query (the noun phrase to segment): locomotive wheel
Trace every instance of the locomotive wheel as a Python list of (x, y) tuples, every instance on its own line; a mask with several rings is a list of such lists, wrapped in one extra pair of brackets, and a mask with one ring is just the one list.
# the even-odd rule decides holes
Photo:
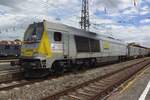
[(96, 59), (95, 59), (91, 60), (90, 64), (91, 62), (91, 67), (93, 68), (97, 67), (98, 64), (97, 63)]
[(74, 73), (77, 73), (79, 69), (79, 65), (75, 64), (73, 64), (72, 67), (71, 71)]
[(54, 74), (58, 75), (62, 75), (64, 72), (64, 66), (62, 66), (59, 62), (55, 62), (53, 65), (52, 69)]

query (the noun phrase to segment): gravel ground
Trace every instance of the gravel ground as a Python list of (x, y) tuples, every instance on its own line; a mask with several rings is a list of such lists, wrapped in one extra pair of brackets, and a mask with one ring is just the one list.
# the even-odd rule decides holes
[[(44, 82), (35, 83), (31, 85), (26, 85), (22, 87), (12, 89), (8, 91), (0, 91), (0, 100), (40, 100), (45, 97), (55, 93), (59, 91), (75, 85), (92, 79), (106, 74), (112, 71), (114, 71), (127, 66), (138, 62), (144, 60), (142, 59), (135, 59), (137, 60), (125, 62), (117, 64), (111, 65), (110, 65), (107, 67), (103, 67), (90, 70), (80, 73), (67, 75), (65, 76), (54, 79), (48, 80), (42, 81)], [(150, 59), (148, 58), (143, 58), (146, 59)]]

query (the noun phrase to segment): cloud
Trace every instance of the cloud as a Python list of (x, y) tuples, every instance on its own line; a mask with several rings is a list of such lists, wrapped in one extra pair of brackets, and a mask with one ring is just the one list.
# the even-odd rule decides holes
[[(122, 39), (127, 42), (134, 41), (142, 43), (140, 44), (144, 44), (148, 45), (149, 41), (147, 37), (149, 37), (150, 29), (149, 31), (150, 28), (148, 24), (150, 24), (149, 19), (146, 17), (150, 16), (150, 8), (149, 4), (150, 4), (149, 0), (143, 0), (139, 2), (136, 3), (138, 7), (135, 7), (133, 1), (131, 0), (90, 0), (90, 13), (91, 31), (101, 32), (101, 33), (105, 34), (109, 33), (113, 35), (117, 38)], [(79, 24), (81, 12), (81, 0), (0, 0), (0, 22), (4, 22), (0, 24), (0, 29), (2, 29), (5, 33), (5, 37), (4, 35), (0, 35), (1, 40), (2, 39), (15, 38), (22, 38), (23, 35), (22, 35), (25, 30), (25, 28), (28, 24), (33, 22), (34, 21), (40, 21), (44, 19), (46, 19), (50, 21), (62, 23), (75, 27), (80, 28)], [(14, 32), (10, 32), (6, 33), (5, 29), (10, 28), (11, 31), (12, 27), (16, 27), (17, 28), (16, 33)], [(23, 25), (24, 29), (19, 28)], [(19, 31), (19, 29), (21, 30), (23, 31)]]
[(150, 19), (144, 19), (139, 22), (141, 23), (150, 23)]
[(23, 2), (28, 1), (26, 0), (0, 0), (0, 4), (3, 5), (11, 7), (17, 7), (15, 6)]
[(0, 5), (5, 6), (7, 7), (13, 11), (14, 10), (20, 10), (20, 6), (19, 5), (26, 2), (28, 0), (0, 0)]
[(150, 47), (150, 39), (149, 41), (150, 37), (150, 33), (149, 35), (150, 31), (150, 26), (141, 26), (137, 28), (138, 27), (130, 26), (128, 26), (124, 27), (116, 28), (116, 29), (114, 28), (108, 31), (112, 31), (111, 32), (115, 38), (119, 38), (119, 39), (123, 40), (128, 43), (133, 42), (135, 42), (141, 45), (145, 46)]
[(120, 0), (97, 0), (96, 2), (97, 6), (101, 6), (101, 5), (107, 8), (117, 8), (121, 2)]

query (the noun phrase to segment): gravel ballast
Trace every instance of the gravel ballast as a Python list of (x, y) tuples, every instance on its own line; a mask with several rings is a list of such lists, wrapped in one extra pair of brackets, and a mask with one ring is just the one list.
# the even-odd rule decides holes
[(124, 62), (117, 64), (107, 66), (99, 68), (92, 69), (81, 73), (73, 74), (66, 75), (55, 79), (47, 80), (46, 80), (42, 82), (38, 82), (30, 85), (26, 85), (21, 87), (15, 88), (8, 91), (0, 91), (0, 100), (41, 100), (43, 98), (53, 94), (57, 92), (65, 89), (76, 85), (84, 82), (106, 74), (128, 66), (136, 63), (141, 61), (145, 59), (150, 59), (148, 58), (141, 58), (143, 59), (138, 59), (130, 61)]

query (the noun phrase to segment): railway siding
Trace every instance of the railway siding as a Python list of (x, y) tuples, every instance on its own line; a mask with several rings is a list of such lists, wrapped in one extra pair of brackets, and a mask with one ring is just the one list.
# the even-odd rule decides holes
[(13, 80), (21, 79), (22, 78), (22, 74), (19, 69), (14, 69), (16, 70), (12, 70), (0, 71), (0, 83), (1, 83)]
[[(146, 61), (130, 66), (126, 68), (119, 70), (109, 74), (107, 74), (103, 76), (98, 77), (88, 81), (86, 81), (82, 83), (67, 89), (59, 92), (53, 95), (51, 95), (44, 99), (45, 100), (98, 100), (104, 96), (104, 94), (110, 91), (114, 89), (113, 88), (120, 84), (125, 80), (132, 76), (135, 73), (146, 66), (150, 64), (150, 61)], [(86, 89), (84, 88), (88, 88), (88, 90)], [(95, 92), (92, 91), (94, 90)]]
[(8, 81), (15, 80), (16, 79), (20, 79), (22, 76), (22, 72), (20, 71), (20, 67), (18, 66), (12, 66), (10, 65), (11, 61), (17, 61), (17, 59), (4, 59), (6, 60), (2, 59), (4, 60), (0, 60), (0, 83), (2, 83)]

